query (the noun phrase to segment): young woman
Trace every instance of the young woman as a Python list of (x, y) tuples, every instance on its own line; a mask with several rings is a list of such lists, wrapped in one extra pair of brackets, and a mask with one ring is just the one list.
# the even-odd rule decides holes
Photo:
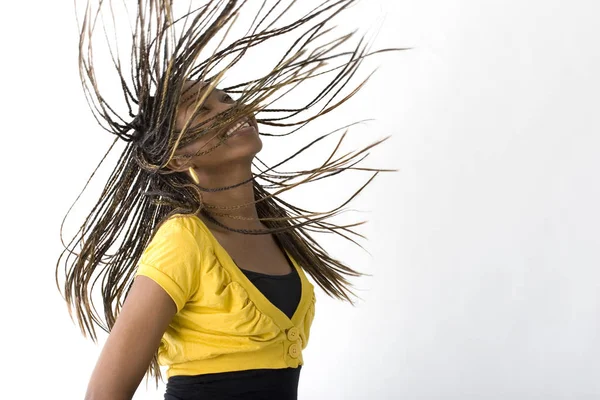
[[(382, 142), (378, 141), (356, 153), (335, 157), (337, 146), (325, 163), (304, 171), (283, 173), (256, 162), (263, 145), (260, 135), (274, 136), (258, 126), (300, 126), (342, 104), (359, 89), (310, 118), (286, 124), (280, 121), (307, 110), (341, 84), (345, 76), (352, 74), (366, 54), (349, 53), (329, 54), (339, 45), (335, 41), (309, 52), (304, 49), (323, 33), (324, 24), (354, 1), (326, 2), (305, 16), (276, 30), (272, 26), (288, 9), (280, 1), (257, 11), (252, 32), (198, 64), (198, 56), (218, 33), (229, 28), (246, 2), (214, 1), (186, 12), (178, 19), (169, 1), (138, 2), (131, 61), (133, 76), (131, 88), (112, 52), (129, 117), (116, 114), (117, 107), (100, 94), (96, 71), (91, 62), (91, 44), (97, 16), (88, 5), (81, 28), (80, 65), (83, 87), (97, 120), (126, 145), (98, 203), (59, 259), (67, 266), (63, 293), (71, 314), (74, 305), (82, 332), (96, 340), (95, 325), (110, 333), (89, 382), (85, 399), (131, 399), (145, 373), (161, 378), (160, 365), (168, 367), (165, 399), (296, 399), (300, 371), (315, 312), (316, 295), (305, 271), (328, 295), (351, 302), (348, 276), (362, 275), (331, 257), (312, 239), (308, 232), (333, 232), (348, 239), (353, 225), (339, 226), (325, 220), (337, 214), (347, 202), (329, 212), (315, 213), (292, 206), (277, 195), (305, 183), (333, 176), (358, 164), (364, 151)], [(250, 47), (311, 22), (315, 23), (286, 53), (282, 59), (266, 76), (228, 88), (218, 88), (219, 81)], [(328, 62), (342, 55), (352, 55), (351, 60), (328, 72), (343, 69), (311, 103), (298, 109), (270, 109), (260, 104), (286, 86), (306, 81)], [(91, 297), (96, 280), (101, 276), (104, 320), (96, 314)], [(232, 62), (212, 76), (207, 75), (230, 54), (237, 54)], [(317, 139), (274, 167), (278, 167), (330, 134)], [(256, 118), (268, 112), (277, 112), (277, 118)], [(267, 25), (267, 16), (271, 13), (279, 17)], [(176, 24), (183, 24), (180, 36), (176, 37)]]

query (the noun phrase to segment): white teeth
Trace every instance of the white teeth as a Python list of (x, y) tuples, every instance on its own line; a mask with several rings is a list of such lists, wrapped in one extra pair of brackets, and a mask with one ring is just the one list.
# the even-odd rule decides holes
[(227, 131), (226, 136), (229, 136), (233, 134), (237, 130), (243, 127), (249, 127), (250, 125), (247, 120), (243, 122), (239, 122)]

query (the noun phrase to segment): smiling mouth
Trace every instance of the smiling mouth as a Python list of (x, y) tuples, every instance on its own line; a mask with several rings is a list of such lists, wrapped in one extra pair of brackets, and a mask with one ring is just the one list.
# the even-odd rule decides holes
[(236, 123), (223, 134), (223, 137), (230, 137), (243, 130), (247, 128), (254, 128), (254, 127), (250, 122), (249, 118), (244, 118), (244, 119)]

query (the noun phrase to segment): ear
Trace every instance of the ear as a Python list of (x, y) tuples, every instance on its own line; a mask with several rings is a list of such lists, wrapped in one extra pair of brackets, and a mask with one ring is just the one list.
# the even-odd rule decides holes
[(179, 172), (183, 172), (187, 171), (191, 167), (193, 167), (192, 163), (190, 162), (191, 156), (188, 156), (176, 153), (172, 159), (167, 163), (167, 168), (174, 171)]

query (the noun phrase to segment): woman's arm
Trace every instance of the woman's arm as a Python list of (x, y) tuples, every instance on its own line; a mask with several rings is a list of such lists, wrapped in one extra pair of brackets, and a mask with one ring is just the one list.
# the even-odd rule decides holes
[(176, 305), (169, 295), (158, 284), (148, 277), (140, 275), (135, 278), (118, 317), (103, 348), (88, 384), (85, 400), (131, 400), (138, 386), (149, 366), (153, 356), (159, 345), (162, 336), (176, 312)]

